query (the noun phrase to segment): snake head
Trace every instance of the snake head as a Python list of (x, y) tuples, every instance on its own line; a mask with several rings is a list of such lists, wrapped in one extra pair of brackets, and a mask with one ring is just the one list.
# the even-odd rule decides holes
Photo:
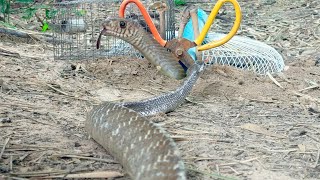
[(134, 37), (138, 36), (139, 30), (143, 28), (136, 22), (132, 20), (123, 18), (115, 17), (109, 17), (102, 23), (103, 29), (100, 33), (97, 43), (97, 47), (99, 50), (101, 38), (102, 35), (109, 36), (113, 36), (119, 38), (127, 38)]
[(136, 36), (139, 29), (142, 28), (138, 23), (132, 20), (123, 18), (113, 17), (109, 17), (102, 23), (103, 29), (103, 35), (112, 35), (112, 36), (124, 38), (129, 37)]

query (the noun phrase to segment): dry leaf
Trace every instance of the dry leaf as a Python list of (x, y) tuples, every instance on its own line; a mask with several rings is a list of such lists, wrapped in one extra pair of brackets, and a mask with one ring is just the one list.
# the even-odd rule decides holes
[(298, 144), (298, 147), (301, 153), (302, 151), (302, 153), (306, 152), (306, 146), (303, 144)]
[(279, 138), (287, 138), (283, 135), (277, 134), (267, 130), (266, 129), (255, 124), (248, 123), (243, 125), (242, 124), (241, 128), (244, 129), (257, 133), (262, 134), (269, 136), (271, 136)]

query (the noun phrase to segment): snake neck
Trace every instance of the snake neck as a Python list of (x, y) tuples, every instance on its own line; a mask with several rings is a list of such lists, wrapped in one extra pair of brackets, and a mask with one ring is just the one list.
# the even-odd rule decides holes
[(176, 90), (168, 93), (162, 94), (162, 95), (139, 101), (135, 102), (128, 102), (118, 103), (121, 105), (134, 110), (143, 116), (149, 116), (157, 114), (162, 112), (167, 113), (172, 111), (175, 109), (184, 102), (185, 98), (189, 95), (191, 91), (193, 86), (199, 77), (205, 66), (204, 64), (200, 64), (195, 63), (189, 70), (188, 76)]
[[(170, 77), (174, 78), (178, 80), (185, 78), (186, 74), (183, 68), (179, 63), (179, 59), (175, 57), (172, 53), (168, 52), (166, 48), (162, 46), (156, 41), (152, 35), (146, 32), (139, 23), (131, 20), (118, 18), (113, 18), (106, 20), (103, 25), (104, 27), (102, 34), (115, 37), (121, 39), (130, 44), (137, 50), (151, 63), (155, 66), (160, 67), (160, 71), (164, 74)], [(122, 23), (122, 27), (118, 24)]]

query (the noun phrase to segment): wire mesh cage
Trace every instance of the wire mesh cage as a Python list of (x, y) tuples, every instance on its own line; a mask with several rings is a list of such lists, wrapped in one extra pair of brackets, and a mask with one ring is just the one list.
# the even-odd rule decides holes
[[(267, 73), (274, 74), (283, 71), (285, 66), (284, 61), (282, 57), (275, 49), (268, 45), (262, 42), (245, 37), (239, 36), (234, 36), (231, 40), (221, 46), (214, 48), (209, 50), (203, 51), (202, 58), (204, 60), (208, 60), (212, 64), (216, 64), (233, 66), (240, 69), (251, 71), (257, 74), (262, 75), (267, 75)], [(208, 33), (210, 41), (214, 40), (218, 40), (225, 36), (225, 34), (219, 33)]]
[[(102, 37), (100, 49), (96, 49), (96, 44), (101, 28), (101, 24), (107, 17), (114, 16), (118, 16), (118, 13), (121, 2), (120, 0), (87, 0), (65, 1), (60, 0), (54, 4), (57, 11), (56, 15), (52, 19), (49, 25), (53, 31), (54, 43), (54, 59), (59, 60), (73, 60), (94, 59), (102, 57), (124, 56), (136, 56), (140, 57), (138, 52), (129, 44), (122, 40), (110, 36)], [(174, 0), (167, 0), (164, 2), (166, 5), (165, 15), (164, 28), (164, 33), (163, 38), (169, 40), (175, 37), (174, 6)], [(126, 18), (130, 18), (139, 22), (148, 32), (148, 28), (138, 8), (133, 4), (129, 4), (126, 9)], [(158, 1), (149, 1), (142, 1), (156, 25), (159, 31), (160, 31), (159, 13), (156, 8)]]

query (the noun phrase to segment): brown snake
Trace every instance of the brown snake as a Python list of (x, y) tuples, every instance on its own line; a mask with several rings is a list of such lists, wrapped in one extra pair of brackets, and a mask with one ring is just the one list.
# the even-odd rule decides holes
[[(184, 165), (175, 142), (165, 130), (146, 118), (146, 116), (153, 115), (161, 112), (166, 113), (172, 111), (180, 105), (191, 91), (194, 84), (205, 67), (204, 63), (195, 63), (189, 70), (187, 78), (183, 81), (182, 85), (174, 91), (148, 99), (136, 102), (115, 103), (105, 102), (95, 107), (89, 112), (85, 126), (90, 136), (120, 162), (131, 178), (135, 180), (185, 180), (186, 178)], [(107, 19), (103, 24), (104, 28), (101, 34), (110, 35), (121, 38), (126, 38), (129, 43), (134, 44), (135, 39), (143, 39), (141, 43), (136, 43), (135, 47), (141, 45), (138, 49), (144, 49), (143, 52), (155, 51), (151, 42), (148, 39), (135, 36), (144, 30), (138, 26), (136, 22), (119, 18)], [(157, 47), (162, 49), (162, 54), (158, 54), (154, 56), (147, 56), (148, 61), (156, 61), (157, 56), (169, 56), (170, 53), (162, 47)], [(140, 33), (147, 37), (152, 35)]]
[[(183, 68), (179, 63), (179, 59), (175, 57), (172, 53), (168, 53), (166, 48), (162, 47), (150, 34), (151, 33), (146, 32), (138, 22), (134, 22), (128, 19), (122, 19), (124, 20), (110, 21), (106, 20), (103, 24), (104, 29), (102, 31), (97, 42), (97, 47), (99, 47), (102, 34), (103, 35), (107, 35), (116, 37), (121, 39), (129, 43), (135, 48), (148, 60), (154, 65), (160, 68), (160, 71), (164, 74), (172, 78), (179, 80), (185, 78), (186, 74)], [(118, 23), (122, 22), (122, 24)]]

